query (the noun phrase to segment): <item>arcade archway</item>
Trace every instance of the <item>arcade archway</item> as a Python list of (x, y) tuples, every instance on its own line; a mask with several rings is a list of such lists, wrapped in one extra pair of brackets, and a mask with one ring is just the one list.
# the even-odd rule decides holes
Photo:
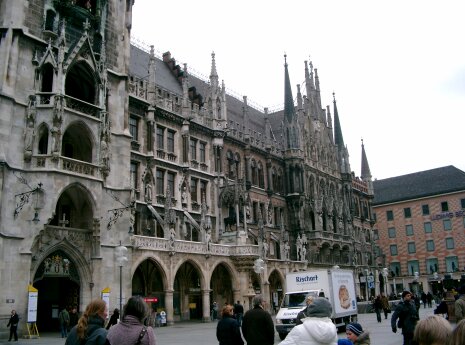
[(75, 265), (72, 261), (62, 250), (58, 250), (47, 256), (39, 266), (34, 277), (33, 285), (38, 291), (38, 299), (37, 322), (38, 329), (42, 332), (47, 331), (59, 331), (58, 313), (63, 308), (70, 310), (74, 305), (79, 309), (80, 295), (80, 280), (78, 272)]
[(212, 304), (215, 300), (217, 302), (218, 306), (222, 306), (226, 303), (233, 305), (235, 303), (232, 288), (232, 282), (230, 274), (225, 265), (221, 264), (214, 269), (211, 278), (210, 286), (211, 292), (211, 296), (210, 301)]
[(279, 308), (280, 305), (283, 297), (283, 288), (284, 282), (282, 278), (277, 270), (274, 270), (271, 274), (269, 278), (269, 288), (270, 294), (269, 298), (270, 304), (274, 312), (276, 313)]
[[(152, 309), (158, 312), (165, 310), (166, 312), (164, 288), (164, 274), (160, 267), (152, 260), (149, 259), (142, 262), (137, 268), (132, 279), (132, 295), (139, 295), (145, 297), (152, 297), (152, 302), (150, 302)], [(156, 297), (157, 302), (153, 302)]]
[(202, 305), (201, 282), (199, 271), (191, 262), (186, 262), (181, 265), (176, 274), (174, 282), (173, 304), (174, 314), (174, 320), (176, 321), (183, 320), (202, 319), (203, 311)]

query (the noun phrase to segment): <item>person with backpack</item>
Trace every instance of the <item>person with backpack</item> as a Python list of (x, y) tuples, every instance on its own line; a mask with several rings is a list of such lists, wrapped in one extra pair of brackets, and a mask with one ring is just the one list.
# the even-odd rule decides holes
[(393, 314), (391, 320), (391, 324), (392, 330), (395, 334), (397, 332), (397, 328), (401, 328), (403, 337), (403, 345), (411, 345), (412, 343), (415, 328), (417, 322), (419, 318), (417, 309), (413, 301), (412, 302), (413, 294), (409, 291), (402, 291), (402, 300), (396, 307)]

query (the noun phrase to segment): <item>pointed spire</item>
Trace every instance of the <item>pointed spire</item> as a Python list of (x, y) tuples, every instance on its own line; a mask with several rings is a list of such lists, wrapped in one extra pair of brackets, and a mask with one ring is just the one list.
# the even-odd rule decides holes
[(363, 139), (362, 137), (361, 141), (362, 149), (361, 169), (361, 176), (362, 180), (367, 181), (371, 181), (371, 177), (372, 178), (368, 162), (364, 146)]
[(292, 122), (295, 116), (295, 111), (290, 80), (288, 69), (287, 59), (287, 55), (286, 54), (284, 55), (285, 61), (285, 86), (284, 115), (288, 122)]
[(334, 127), (335, 145), (342, 149), (345, 146), (344, 143), (341, 126), (340, 123), (335, 97), (335, 93), (333, 91), (333, 101), (334, 121)]
[(211, 55), (212, 57), (212, 62), (211, 67), (210, 80), (212, 87), (216, 90), (219, 84), (218, 83), (218, 76), (216, 67), (215, 54), (213, 51)]
[(297, 83), (297, 106), (298, 110), (304, 109), (303, 108), (303, 101), (301, 92), (300, 87), (299, 83), (298, 85)]

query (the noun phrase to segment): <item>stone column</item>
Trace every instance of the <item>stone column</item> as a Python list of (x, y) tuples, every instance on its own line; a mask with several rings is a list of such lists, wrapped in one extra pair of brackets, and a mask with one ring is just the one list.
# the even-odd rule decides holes
[(241, 290), (240, 288), (238, 289), (233, 289), (233, 303), (235, 303), (239, 300), (241, 303), (242, 305), (243, 303), (243, 301), (241, 301)]
[(173, 325), (174, 323), (174, 317), (173, 298), (173, 290), (166, 290), (165, 293), (165, 302), (167, 317), (167, 325)]
[(210, 314), (210, 294), (211, 290), (209, 289), (205, 289), (207, 290), (202, 290), (202, 321), (205, 322), (209, 322), (211, 321)]

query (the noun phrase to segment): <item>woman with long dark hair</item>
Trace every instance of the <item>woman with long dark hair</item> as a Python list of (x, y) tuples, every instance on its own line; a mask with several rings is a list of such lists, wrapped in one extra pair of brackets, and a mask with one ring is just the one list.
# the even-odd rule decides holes
[(105, 300), (97, 299), (89, 303), (81, 317), (79, 318), (78, 323), (75, 327), (73, 327), (66, 340), (65, 345), (79, 345), (83, 344), (88, 345), (103, 345), (107, 344), (106, 336), (107, 332), (104, 327), (104, 323), (108, 315), (108, 310)]
[(108, 340), (111, 345), (126, 345), (130, 344), (145, 345), (155, 345), (155, 335), (152, 327), (144, 325), (145, 319), (147, 318), (149, 309), (143, 298), (139, 296), (132, 296), (123, 308), (123, 314), (120, 322), (109, 329), (107, 337)]

